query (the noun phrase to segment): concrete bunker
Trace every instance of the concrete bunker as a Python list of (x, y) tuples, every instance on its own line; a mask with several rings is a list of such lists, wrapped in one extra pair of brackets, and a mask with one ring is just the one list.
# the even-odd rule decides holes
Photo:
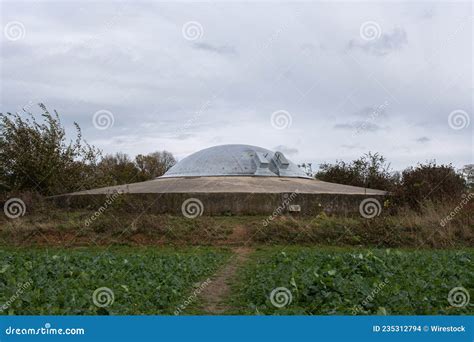
[(290, 212), (302, 215), (315, 215), (323, 211), (327, 213), (346, 213), (357, 212), (362, 201), (371, 198), (382, 204), (385, 191), (325, 182), (309, 177), (282, 153), (250, 145), (220, 145), (201, 150), (185, 158), (172, 167), (162, 176), (150, 181), (87, 190), (53, 197), (57, 204), (64, 207), (75, 207), (96, 209), (112, 196), (119, 197), (125, 211), (147, 211), (157, 213), (186, 214), (182, 204), (192, 198), (197, 205), (196, 210), (199, 215), (220, 215), (224, 214), (241, 215), (271, 215), (277, 212), (281, 214)]

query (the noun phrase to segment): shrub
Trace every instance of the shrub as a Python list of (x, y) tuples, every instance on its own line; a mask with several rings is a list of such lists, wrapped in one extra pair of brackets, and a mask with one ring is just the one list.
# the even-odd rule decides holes
[(139, 170), (139, 176), (140, 180), (149, 180), (163, 175), (170, 168), (176, 164), (176, 160), (170, 152), (166, 151), (156, 152), (145, 155), (140, 154), (135, 157), (135, 162)]
[(323, 181), (390, 191), (393, 196), (391, 203), (395, 204), (395, 209), (407, 205), (413, 209), (421, 209), (421, 203), (427, 201), (436, 202), (444, 202), (458, 201), (467, 189), (466, 180), (471, 174), (467, 176), (457, 172), (451, 164), (445, 165), (438, 165), (432, 161), (426, 164), (420, 164), (414, 168), (410, 167), (399, 173), (390, 171), (390, 167), (385, 158), (377, 153), (368, 153), (362, 157), (349, 163), (338, 161), (334, 164), (325, 163), (320, 166), (320, 170), (315, 177)]
[(168, 151), (158, 151), (146, 155), (138, 154), (134, 161), (126, 154), (122, 153), (117, 153), (114, 155), (107, 155), (99, 162), (97, 169), (98, 177), (103, 186), (112, 185), (118, 185), (149, 180), (153, 179), (162, 175), (172, 166), (176, 163), (174, 156)]
[(466, 189), (466, 183), (461, 174), (457, 173), (452, 165), (439, 165), (431, 162), (426, 164), (420, 164), (414, 168), (411, 167), (404, 170), (402, 173), (400, 185), (396, 194), (402, 202), (407, 204), (413, 208), (419, 208), (420, 204), (428, 200), (434, 202), (446, 202), (459, 200), (461, 196)]
[(135, 164), (127, 154), (121, 153), (117, 153), (114, 155), (106, 155), (99, 163), (97, 169), (97, 173), (103, 186), (112, 185), (119, 185), (129, 183), (137, 182), (138, 180), (139, 170)]
[(325, 163), (320, 165), (320, 169), (315, 176), (319, 180), (349, 185), (364, 187), (389, 191), (393, 190), (397, 180), (396, 175), (390, 174), (390, 166), (382, 155), (377, 153), (373, 154), (370, 152), (360, 158), (349, 163), (342, 161), (338, 161), (334, 164)]
[(51, 114), (43, 104), (38, 104), (42, 111), (43, 122), (39, 124), (31, 113), (27, 112), (28, 119), (17, 113), (0, 113), (0, 190), (7, 191), (36, 191), (44, 195), (49, 195), (72, 191), (80, 189), (82, 183), (93, 183), (94, 173), (94, 166), (101, 152), (83, 140), (79, 125), (75, 122), (76, 132), (74, 140), (67, 142), (65, 130), (61, 125), (58, 113)]
[(4, 198), (7, 193), (36, 192), (42, 195), (52, 195), (94, 188), (148, 180), (160, 176), (168, 170), (176, 161), (172, 154), (166, 151), (151, 153), (147, 155), (139, 155), (133, 160), (127, 155), (123, 153), (101, 157), (101, 151), (93, 146), (89, 145), (83, 138), (79, 125), (75, 122), (76, 134), (72, 141), (67, 142), (65, 129), (61, 124), (57, 110), (52, 115), (43, 104), (39, 104), (41, 111), (42, 122), (38, 122), (32, 113), (28, 112), (24, 115), (19, 113), (0, 113), (0, 191)]

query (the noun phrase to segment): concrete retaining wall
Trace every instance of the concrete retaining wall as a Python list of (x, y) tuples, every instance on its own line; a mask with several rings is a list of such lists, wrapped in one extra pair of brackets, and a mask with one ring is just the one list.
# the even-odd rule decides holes
[(84, 208), (95, 210), (112, 207), (129, 212), (168, 213), (182, 215), (185, 207), (191, 212), (191, 204), (196, 203), (193, 207), (204, 215), (223, 215), (227, 214), (242, 215), (267, 215), (287, 213), (290, 205), (299, 206), (301, 211), (294, 214), (303, 215), (316, 215), (322, 212), (329, 213), (347, 214), (359, 212), (359, 205), (365, 198), (375, 198), (383, 208), (384, 196), (375, 195), (321, 194), (273, 193), (274, 194), (258, 193), (167, 193), (162, 194), (150, 193), (133, 194), (128, 193), (124, 194), (115, 194), (107, 195), (103, 194), (87, 195), (68, 195), (52, 198), (57, 205), (63, 208)]

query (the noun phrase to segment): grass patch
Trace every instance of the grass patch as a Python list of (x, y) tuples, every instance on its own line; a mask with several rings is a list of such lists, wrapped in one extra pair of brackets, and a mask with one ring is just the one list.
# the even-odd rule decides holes
[(329, 216), (322, 213), (316, 216), (293, 216), (289, 215), (272, 217), (264, 216), (203, 216), (191, 219), (182, 216), (162, 215), (147, 212), (139, 213), (128, 213), (111, 208), (96, 216), (93, 211), (70, 211), (54, 209), (41, 211), (29, 212), (23, 217), (16, 219), (0, 218), (0, 246), (30, 246), (45, 245), (50, 246), (127, 245), (132, 246), (141, 245), (195, 245), (212, 246), (226, 243), (233, 230), (237, 227), (243, 227), (246, 232), (245, 241), (255, 245), (272, 245), (279, 244), (384, 247), (461, 248), (474, 246), (474, 201), (461, 206), (455, 203), (434, 204), (426, 202), (419, 211), (402, 208), (390, 213), (390, 206), (384, 210), (380, 216), (369, 219), (364, 218), (359, 215), (345, 216), (337, 215)]
[(403, 208), (392, 214), (384, 213), (371, 219), (366, 219), (359, 216), (329, 216), (322, 214), (315, 217), (305, 217), (297, 219), (292, 217), (276, 217), (265, 225), (257, 221), (250, 223), (249, 228), (254, 242), (262, 244), (280, 244), (313, 245), (318, 244), (346, 246), (389, 247), (430, 247), (435, 248), (474, 247), (474, 202), (469, 203), (456, 213), (449, 221), (445, 219), (456, 210), (456, 203), (434, 204), (426, 201), (419, 211)]
[(95, 215), (93, 211), (57, 211), (42, 213), (34, 213), (14, 220), (8, 219), (0, 220), (0, 245), (7, 246), (35, 246), (39, 245), (58, 246), (121, 245), (214, 245), (226, 240), (232, 231), (233, 225), (224, 218), (204, 217), (190, 219), (180, 216), (147, 214), (135, 214), (113, 211), (106, 211), (93, 220), (89, 219)]

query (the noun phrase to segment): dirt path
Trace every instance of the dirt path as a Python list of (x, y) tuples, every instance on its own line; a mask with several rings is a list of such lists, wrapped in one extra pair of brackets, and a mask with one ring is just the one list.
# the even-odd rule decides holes
[(200, 294), (200, 298), (203, 302), (201, 309), (208, 314), (222, 314), (231, 307), (224, 304), (225, 299), (230, 295), (231, 289), (230, 285), (235, 278), (238, 267), (239, 268), (247, 261), (248, 257), (255, 249), (248, 247), (236, 247), (231, 250), (235, 253), (230, 258), (228, 262), (211, 277), (211, 281), (208, 286), (206, 286)]
[(246, 244), (248, 241), (248, 232), (247, 230), (244, 226), (240, 225), (236, 225), (238, 226), (235, 226), (232, 232), (227, 238), (224, 243), (224, 245), (242, 246)]
[(230, 308), (223, 303), (227, 299), (231, 292), (231, 285), (235, 278), (238, 269), (247, 261), (248, 257), (255, 249), (244, 245), (248, 242), (248, 230), (243, 226), (237, 225), (223, 244), (229, 246), (236, 246), (232, 248), (233, 255), (229, 259), (227, 263), (223, 266), (211, 277), (211, 281), (207, 287), (200, 293), (200, 299), (202, 300), (203, 304), (201, 308), (206, 314), (221, 314)]

